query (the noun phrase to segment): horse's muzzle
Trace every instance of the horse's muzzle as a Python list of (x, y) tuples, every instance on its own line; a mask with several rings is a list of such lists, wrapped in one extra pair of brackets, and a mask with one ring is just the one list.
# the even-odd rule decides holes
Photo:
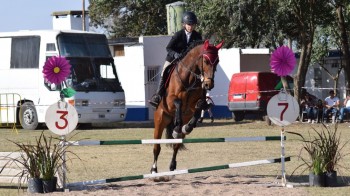
[(204, 80), (202, 84), (202, 88), (208, 90), (212, 90), (210, 89), (214, 88), (214, 80), (212, 78), (208, 78)]

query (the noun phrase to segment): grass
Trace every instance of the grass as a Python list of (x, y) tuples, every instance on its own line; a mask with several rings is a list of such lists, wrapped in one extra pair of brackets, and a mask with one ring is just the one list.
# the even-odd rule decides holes
[[(68, 163), (68, 167), (69, 171), (67, 175), (68, 183), (89, 180), (112, 178), (125, 176), (146, 174), (149, 173), (153, 160), (152, 145), (121, 145), (117, 146), (73, 146), (68, 149), (74, 151), (82, 160), (75, 159)], [(248, 142), (214, 143), (186, 144), (187, 150), (179, 152), (177, 162), (177, 169), (186, 169), (219, 165), (223, 165), (240, 162), (274, 158), (279, 158), (281, 153), (280, 141), (270, 141), (268, 142)], [(201, 124), (186, 138), (204, 138), (233, 137), (280, 136), (281, 127), (275, 126), (267, 126), (263, 121), (245, 121), (241, 123), (235, 123), (231, 120), (219, 120), (212, 124), (208, 123)], [(108, 126), (99, 125), (90, 130), (77, 130), (72, 133), (70, 140), (79, 140), (83, 139), (102, 140), (145, 139), (153, 139), (153, 125), (150, 123), (119, 123)], [(292, 156), (292, 161), (286, 163), (286, 167), (287, 181), (292, 181), (298, 183), (307, 183), (307, 173), (300, 173), (296, 172), (293, 177), (289, 176), (292, 172), (300, 163), (297, 156), (301, 147), (301, 142), (296, 140), (296, 136), (290, 134), (286, 134), (285, 151), (286, 156)], [(332, 188), (321, 188), (299, 187), (306, 190), (312, 195), (327, 195), (331, 194), (344, 195), (350, 191), (349, 181), (350, 177), (350, 171), (345, 168), (350, 168), (350, 156), (346, 156), (341, 164), (345, 167), (338, 172), (338, 176), (345, 177), (340, 187)], [(6, 139), (16, 141), (35, 141), (35, 137), (39, 137), (42, 130), (32, 131), (19, 130), (19, 134), (13, 133), (10, 129), (2, 128), (2, 136), (0, 139), (0, 147), (1, 151), (15, 151), (16, 147)], [(236, 175), (246, 175), (281, 176), (281, 168), (280, 164), (268, 164), (270, 165), (246, 167), (219, 171), (221, 173), (228, 173)], [(172, 150), (162, 145), (162, 149), (158, 163), (158, 172), (169, 171), (169, 165), (172, 154)], [(289, 126), (285, 127), (285, 131), (294, 131), (305, 135), (312, 127), (316, 128), (322, 126), (318, 124), (315, 125), (296, 123)], [(339, 125), (339, 131), (342, 131), (342, 139), (350, 138), (349, 124), (345, 123)], [(0, 185), (0, 195), (10, 195), (17, 194), (17, 190), (12, 190)], [(350, 146), (346, 146), (343, 152), (350, 152)], [(44, 132), (50, 135), (50, 131)]]

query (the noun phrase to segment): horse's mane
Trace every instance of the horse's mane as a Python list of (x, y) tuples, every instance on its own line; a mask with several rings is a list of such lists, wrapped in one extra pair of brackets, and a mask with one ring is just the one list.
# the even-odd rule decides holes
[(180, 60), (184, 58), (185, 57), (187, 53), (197, 46), (203, 44), (204, 42), (204, 40), (197, 40), (192, 42), (191, 42), (189, 47), (181, 54), (181, 56)]

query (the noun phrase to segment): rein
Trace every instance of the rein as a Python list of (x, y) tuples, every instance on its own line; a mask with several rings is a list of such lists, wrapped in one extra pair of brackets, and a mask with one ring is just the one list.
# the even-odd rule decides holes
[[(194, 65), (198, 62), (200, 58), (204, 58), (203, 57), (202, 53), (191, 65), (190, 68), (187, 68), (187, 66), (183, 64), (181, 60), (179, 62), (176, 66), (176, 72), (178, 77), (181, 82), (182, 86), (186, 89), (187, 92), (191, 90), (198, 89), (194, 87), (196, 85), (198, 80), (201, 80), (199, 81), (203, 82), (203, 74), (201, 70), (201, 74), (197, 74), (191, 70)], [(188, 71), (191, 75), (195, 76), (195, 80), (190, 86), (186, 86), (182, 80), (179, 74), (179, 69), (178, 71), (179, 66), (180, 65)]]
[[(182, 84), (186, 90), (187, 91), (189, 91), (197, 88), (193, 87), (196, 85), (198, 80), (200, 80), (202, 84), (204, 82), (204, 78), (203, 67), (203, 58), (205, 58), (209, 61), (212, 66), (216, 66), (215, 65), (218, 60), (218, 55), (216, 58), (214, 61), (215, 62), (212, 62), (207, 54), (207, 53), (211, 53), (209, 52), (203, 51), (205, 52), (201, 52), (199, 56), (196, 59), (191, 65), (189, 69), (185, 64), (184, 65), (180, 59), (179, 63), (176, 66), (176, 72)], [(195, 76), (195, 81), (188, 87), (186, 86), (180, 77), (178, 67), (180, 65), (188, 71), (191, 75)], [(193, 71), (192, 72), (192, 67), (196, 64), (197, 64), (200, 59), (202, 59), (201, 67), (202, 67), (200, 70), (200, 74), (198, 74)]]

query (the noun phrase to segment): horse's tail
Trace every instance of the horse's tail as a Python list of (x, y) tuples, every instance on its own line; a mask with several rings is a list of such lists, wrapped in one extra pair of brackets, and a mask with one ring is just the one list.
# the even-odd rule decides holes
[[(174, 125), (175, 124), (171, 123), (166, 127), (166, 139), (174, 139), (174, 137), (172, 135), (174, 127)], [(179, 150), (186, 150), (186, 148), (184, 144), (182, 143), (180, 144), (178, 145), (180, 145)], [(173, 145), (175, 144), (166, 144), (166, 146), (171, 147), (175, 146)]]

